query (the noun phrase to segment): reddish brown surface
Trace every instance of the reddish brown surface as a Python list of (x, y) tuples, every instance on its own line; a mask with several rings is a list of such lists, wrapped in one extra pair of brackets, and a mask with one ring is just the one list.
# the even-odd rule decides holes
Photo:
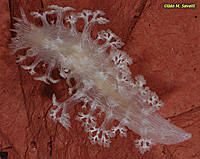
[[(1, 32), (0, 59), (0, 140), (1, 148), (12, 147), (1, 151), (7, 151), (9, 159), (27, 158), (28, 159), (43, 159), (47, 158), (58, 159), (92, 159), (96, 158), (117, 159), (190, 159), (196, 159), (200, 158), (200, 69), (200, 47), (199, 43), (200, 37), (200, 25), (199, 18), (200, 15), (199, 0), (196, 9), (189, 10), (166, 10), (162, 8), (162, 1), (141, 1), (127, 0), (109, 1), (97, 0), (94, 2), (90, 0), (79, 1), (75, 0), (68, 1), (62, 0), (36, 0), (32, 1), (14, 0), (1, 0), (0, 7), (1, 22), (0, 31)], [(53, 4), (62, 6), (70, 6), (80, 11), (84, 9), (96, 10), (97, 9), (102, 10), (106, 13), (105, 17), (109, 17), (110, 23), (100, 27), (95, 25), (94, 32), (100, 29), (110, 29), (120, 37), (125, 43), (123, 50), (127, 52), (133, 59), (134, 64), (130, 67), (133, 75), (142, 74), (145, 78), (151, 89), (157, 92), (161, 99), (165, 102), (165, 107), (158, 113), (167, 118), (171, 118), (171, 122), (189, 132), (193, 135), (192, 139), (179, 144), (170, 146), (156, 145), (148, 152), (143, 155), (138, 152), (134, 145), (134, 140), (139, 137), (129, 130), (126, 138), (122, 138), (118, 135), (113, 139), (110, 148), (106, 148), (96, 145), (91, 145), (88, 140), (88, 136), (80, 125), (82, 124), (74, 119), (80, 106), (77, 106), (70, 111), (72, 127), (68, 133), (60, 124), (56, 124), (46, 116), (52, 104), (50, 99), (54, 91), (61, 101), (67, 98), (66, 87), (63, 83), (52, 85), (47, 85), (38, 81), (34, 81), (32, 76), (26, 71), (20, 68), (15, 62), (15, 56), (9, 56), (9, 50), (7, 46), (10, 41), (12, 35), (9, 30), (11, 26), (10, 16), (15, 16), (19, 17), (19, 6), (23, 6), (26, 13), (33, 11), (46, 10), (47, 6)], [(178, 2), (184, 2), (191, 3), (195, 1), (183, 1)], [(137, 18), (137, 12), (140, 16)]]

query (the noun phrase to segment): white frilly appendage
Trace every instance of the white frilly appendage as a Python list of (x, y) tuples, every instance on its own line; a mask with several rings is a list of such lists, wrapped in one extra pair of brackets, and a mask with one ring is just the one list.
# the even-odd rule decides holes
[[(30, 72), (31, 76), (35, 74), (35, 67), (42, 61), (46, 67), (46, 71), (42, 77), (35, 77), (36, 80), (44, 81), (47, 84), (60, 82), (52, 78), (52, 70), (59, 69), (61, 77), (65, 78), (69, 88), (69, 93), (72, 97), (61, 103), (57, 101), (55, 94), (53, 94), (53, 106), (49, 113), (50, 118), (59, 123), (68, 130), (71, 126), (70, 121), (70, 116), (68, 112), (70, 108), (78, 103), (83, 102), (82, 111), (78, 113), (77, 120), (82, 122), (82, 125), (89, 134), (89, 138), (92, 144), (98, 144), (107, 147), (111, 144), (110, 138), (115, 136), (117, 132), (123, 137), (126, 137), (127, 127), (142, 137), (136, 140), (135, 144), (141, 153), (148, 151), (151, 147), (157, 143), (169, 145), (178, 143), (187, 140), (191, 138), (191, 134), (172, 124), (155, 112), (165, 105), (158, 97), (155, 92), (151, 92), (149, 87), (145, 87), (146, 82), (143, 76), (138, 74), (133, 81), (128, 65), (132, 65), (132, 59), (124, 52), (119, 49), (124, 43), (113, 33), (110, 30), (98, 32), (96, 40), (91, 37), (91, 29), (95, 23), (101, 24), (105, 24), (109, 22), (107, 19), (100, 17), (105, 14), (99, 10), (93, 12), (89, 10), (84, 10), (80, 13), (71, 12), (65, 17), (63, 17), (65, 12), (75, 10), (70, 7), (59, 7), (55, 5), (48, 6), (52, 10), (41, 13), (35, 12), (30, 13), (36, 18), (40, 18), (43, 26), (38, 27), (28, 21), (22, 8), (20, 8), (22, 19), (16, 18), (15, 29), (11, 30), (17, 33), (16, 37), (12, 39), (12, 43), (9, 47), (13, 48), (12, 55), (21, 49), (28, 49), (25, 56), (19, 55), (19, 63), (23, 62), (26, 58), (35, 57), (34, 61), (30, 66), (21, 66)], [(84, 28), (80, 33), (76, 26), (76, 22), (80, 19), (84, 19)], [(105, 116), (103, 121), (99, 126), (96, 115), (98, 109), (98, 117)], [(57, 15), (57, 20), (49, 22), (48, 15)], [(119, 124), (115, 127), (111, 125), (114, 120), (118, 120)], [(73, 77), (77, 84), (73, 85), (70, 81)], [(110, 54), (106, 53), (110, 50)]]

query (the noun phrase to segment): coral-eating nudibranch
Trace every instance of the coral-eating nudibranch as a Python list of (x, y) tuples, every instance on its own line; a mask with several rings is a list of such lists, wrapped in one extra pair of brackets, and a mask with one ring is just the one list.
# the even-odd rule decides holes
[[(107, 19), (100, 17), (105, 14), (99, 10), (93, 12), (89, 10), (84, 10), (80, 13), (74, 13), (72, 7), (59, 7), (55, 5), (48, 6), (52, 10), (41, 13), (35, 12), (30, 13), (36, 18), (40, 18), (42, 23), (41, 27), (36, 26), (28, 21), (22, 7), (21, 10), (22, 19), (16, 18), (15, 29), (11, 30), (17, 33), (10, 45), (13, 50), (12, 55), (21, 49), (28, 49), (25, 56), (19, 56), (19, 62), (31, 57), (35, 57), (34, 62), (29, 66), (22, 66), (25, 70), (30, 70), (31, 75), (35, 74), (35, 66), (41, 62), (46, 63), (46, 71), (43, 76), (34, 78), (37, 80), (43, 81), (48, 84), (50, 82), (55, 83), (60, 82), (52, 77), (52, 70), (58, 69), (61, 77), (64, 78), (69, 86), (69, 93), (71, 97), (62, 103), (57, 102), (55, 95), (53, 93), (53, 105), (57, 108), (50, 110), (49, 115), (53, 120), (58, 122), (68, 130), (70, 126), (70, 116), (68, 112), (70, 108), (78, 103), (83, 102), (82, 109), (89, 110), (87, 114), (80, 111), (76, 119), (83, 122), (85, 129), (89, 134), (89, 138), (92, 144), (97, 143), (106, 147), (109, 147), (111, 137), (115, 136), (118, 130), (121, 136), (126, 136), (126, 130), (125, 126), (142, 137), (136, 140), (135, 143), (140, 152), (143, 153), (150, 149), (151, 146), (157, 143), (168, 145), (175, 144), (190, 139), (192, 135), (184, 130), (172, 124), (156, 113), (164, 104), (158, 98), (157, 94), (152, 92), (145, 86), (146, 82), (143, 76), (138, 74), (133, 81), (128, 65), (132, 65), (132, 59), (124, 52), (119, 49), (123, 44), (117, 36), (109, 30), (105, 31), (100, 31), (96, 39), (91, 38), (91, 29), (95, 23), (102, 24), (108, 23)], [(96, 109), (100, 110), (99, 119), (104, 112), (105, 117), (101, 125), (97, 126)], [(80, 19), (84, 19), (84, 27), (81, 32), (76, 29), (76, 22)], [(49, 22), (46, 17), (55, 13), (57, 16), (56, 20)], [(112, 120), (118, 120), (120, 125), (111, 127)], [(72, 77), (77, 83), (73, 86), (70, 81)], [(64, 13), (69, 11), (72, 12), (64, 18)]]

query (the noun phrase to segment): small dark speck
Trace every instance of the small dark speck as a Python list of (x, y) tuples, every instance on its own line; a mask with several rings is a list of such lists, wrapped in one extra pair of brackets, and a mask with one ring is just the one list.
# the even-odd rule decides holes
[(1, 152), (0, 155), (1, 159), (7, 159), (8, 155), (8, 152)]
[(196, 71), (196, 68), (194, 68), (194, 71)]
[(134, 18), (138, 18), (140, 15), (138, 12), (134, 17)]
[(40, 119), (40, 117), (37, 118)]
[(192, 105), (191, 108), (193, 111), (195, 109), (195, 105)]
[(105, 18), (109, 20), (109, 17)]
[(150, 23), (149, 26), (151, 26)]
[(197, 16), (193, 17), (196, 18), (197, 18)]
[(32, 153), (36, 152), (37, 148), (37, 145), (35, 141), (31, 141), (30, 144), (30, 152)]

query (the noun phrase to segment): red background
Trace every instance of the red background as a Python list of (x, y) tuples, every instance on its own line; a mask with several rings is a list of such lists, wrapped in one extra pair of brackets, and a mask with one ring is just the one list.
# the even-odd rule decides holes
[[(33, 0), (29, 1), (17, 0), (1, 0), (0, 7), (1, 22), (0, 31), (0, 70), (0, 145), (3, 152), (8, 152), (8, 159), (16, 159), (20, 158), (35, 159), (42, 159), (46, 158), (59, 159), (92, 159), (96, 158), (101, 159), (184, 159), (192, 158), (196, 159), (200, 158), (200, 67), (200, 20), (200, 2), (179, 0), (179, 3), (196, 3), (196, 9), (163, 9), (163, 3), (169, 3), (175, 1), (143, 0), (108, 0), (110, 1), (98, 0), (94, 1), (88, 0), (81, 1), (75, 0), (68, 1), (64, 0)], [(35, 81), (30, 74), (15, 63), (15, 55), (10, 57), (8, 45), (11, 41), (12, 35), (10, 31), (13, 21), (11, 17), (20, 17), (19, 10), (19, 6), (23, 6), (29, 20), (33, 21), (29, 13), (33, 11), (39, 11), (46, 10), (47, 6), (52, 4), (58, 5), (63, 7), (68, 6), (75, 8), (78, 12), (84, 9), (97, 10), (102, 10), (106, 13), (104, 17), (109, 18), (110, 23), (102, 26), (95, 25), (93, 29), (93, 34), (102, 29), (109, 29), (119, 36), (125, 44), (123, 48), (133, 59), (133, 65), (130, 67), (133, 77), (139, 74), (143, 74), (147, 81), (147, 85), (154, 91), (156, 91), (159, 96), (165, 103), (165, 107), (157, 113), (168, 119), (169, 117), (172, 123), (184, 129), (193, 135), (192, 139), (179, 144), (169, 146), (157, 144), (148, 152), (143, 155), (139, 153), (134, 144), (134, 140), (139, 137), (133, 132), (128, 129), (127, 138), (122, 138), (118, 135), (113, 139), (110, 148), (106, 148), (96, 145), (91, 145), (88, 139), (88, 135), (81, 126), (81, 123), (75, 120), (79, 106), (76, 106), (70, 111), (72, 127), (70, 131), (66, 131), (60, 124), (56, 124), (52, 120), (48, 118), (47, 114), (52, 104), (51, 99), (52, 95), (55, 91), (60, 101), (67, 99), (67, 86), (62, 82), (58, 84), (51, 85), (47, 85), (39, 81)]]

